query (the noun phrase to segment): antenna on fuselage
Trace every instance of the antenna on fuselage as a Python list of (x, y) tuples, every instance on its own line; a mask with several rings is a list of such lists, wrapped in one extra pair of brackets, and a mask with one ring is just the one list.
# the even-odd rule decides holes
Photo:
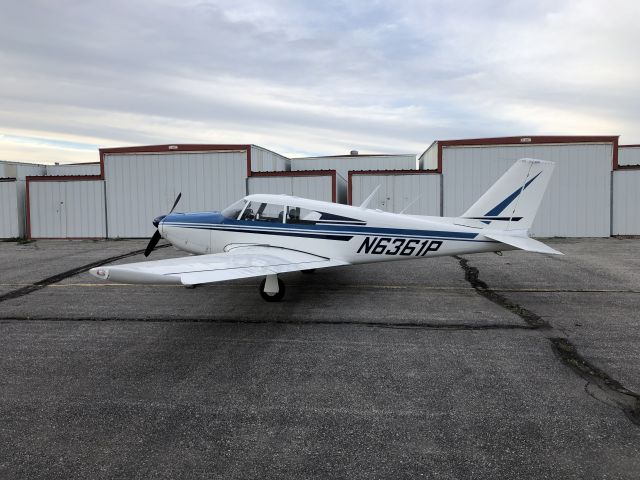
[(419, 196), (405, 207), (400, 213), (400, 214), (404, 214), (406, 210), (407, 210), (417, 202), (421, 197), (421, 195), (419, 195)]
[(361, 203), (360, 208), (363, 210), (367, 209), (368, 206), (371, 201), (374, 197), (377, 192), (380, 189), (381, 185), (380, 183), (365, 200)]

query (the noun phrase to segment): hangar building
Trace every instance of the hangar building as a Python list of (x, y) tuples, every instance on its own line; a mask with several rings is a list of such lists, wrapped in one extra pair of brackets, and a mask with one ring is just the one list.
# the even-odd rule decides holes
[(532, 235), (541, 237), (560, 236), (582, 237), (587, 236), (605, 237), (611, 235), (611, 173), (617, 166), (617, 137), (508, 137), (434, 142), (422, 155), (424, 168), (436, 170), (442, 175), (442, 194), (441, 215), (454, 216), (466, 210), (488, 189), (498, 176), (519, 158), (527, 157), (555, 161), (555, 170), (531, 231)]
[(616, 136), (534, 136), (435, 141), (420, 155), (360, 155), (356, 152), (342, 156), (289, 158), (256, 145), (163, 145), (100, 149), (99, 162), (74, 165), (41, 165), (0, 162), (0, 238), (125, 238), (148, 237), (153, 233), (152, 219), (170, 208), (178, 193), (182, 192), (179, 211), (220, 210), (244, 195), (252, 193), (277, 193), (357, 205), (363, 201), (377, 185), (381, 185), (370, 207), (398, 213), (454, 216), (463, 213), (517, 158), (532, 157), (556, 162), (556, 170), (532, 230), (533, 236), (579, 236), (640, 235), (640, 145), (619, 146)]

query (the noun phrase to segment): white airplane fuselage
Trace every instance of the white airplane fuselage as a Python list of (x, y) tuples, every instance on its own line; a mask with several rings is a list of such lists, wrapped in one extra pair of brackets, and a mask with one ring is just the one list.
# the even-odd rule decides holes
[[(282, 195), (263, 195), (245, 196), (246, 202), (261, 202), (281, 206), (284, 212), (291, 208), (302, 208), (322, 212), (331, 218), (320, 223), (310, 224), (292, 222), (285, 213), (279, 221), (241, 220), (242, 211), (236, 218), (217, 212), (179, 213), (170, 214), (161, 221), (158, 227), (162, 236), (178, 248), (194, 254), (207, 254), (224, 252), (228, 246), (242, 244), (258, 244), (303, 251), (323, 257), (342, 260), (352, 264), (404, 260), (482, 252), (488, 252), (513, 249), (508, 246), (484, 236), (483, 225), (476, 222), (477, 226), (455, 225), (462, 221), (472, 225), (474, 221), (455, 218), (403, 215)], [(338, 218), (349, 220), (331, 220)]]
[(520, 159), (460, 217), (451, 218), (395, 214), (365, 208), (375, 194), (375, 190), (360, 208), (284, 195), (255, 194), (241, 199), (219, 212), (172, 213), (181, 198), (179, 193), (169, 214), (160, 216), (152, 221), (156, 229), (146, 248), (144, 257), (149, 256), (162, 236), (179, 249), (195, 254), (191, 256), (92, 268), (90, 273), (103, 280), (128, 283), (180, 284), (190, 286), (243, 278), (264, 277), (259, 288), (260, 294), (267, 302), (280, 301), (285, 295), (285, 286), (278, 274), (366, 263), (396, 261), (516, 249), (547, 254), (561, 254), (556, 250), (530, 237), (528, 233), (553, 170), (553, 163), (532, 159)]

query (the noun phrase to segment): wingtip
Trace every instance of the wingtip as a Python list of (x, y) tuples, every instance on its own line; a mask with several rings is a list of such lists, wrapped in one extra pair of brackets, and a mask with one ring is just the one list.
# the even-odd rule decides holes
[(107, 280), (109, 276), (109, 272), (108, 268), (102, 267), (96, 267), (89, 270), (89, 273), (95, 277), (101, 280)]

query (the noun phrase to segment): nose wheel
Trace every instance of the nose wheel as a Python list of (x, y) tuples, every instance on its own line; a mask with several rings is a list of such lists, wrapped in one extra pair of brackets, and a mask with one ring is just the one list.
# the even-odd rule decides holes
[(268, 302), (277, 302), (282, 300), (285, 294), (285, 287), (284, 282), (275, 275), (267, 275), (262, 281), (259, 288), (260, 294), (263, 299)]

